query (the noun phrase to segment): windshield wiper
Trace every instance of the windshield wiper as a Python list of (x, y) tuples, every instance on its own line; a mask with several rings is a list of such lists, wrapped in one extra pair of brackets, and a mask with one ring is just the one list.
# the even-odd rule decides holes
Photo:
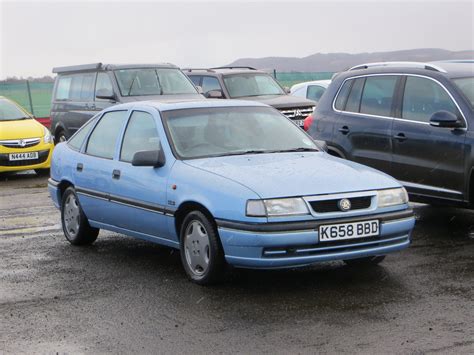
[(127, 95), (128, 96), (130, 96), (130, 94), (136, 79), (137, 79), (138, 76), (138, 72), (134, 77), (128, 90)]
[(304, 147), (300, 147), (298, 148), (289, 149), (275, 150), (271, 152), (279, 152), (277, 153), (284, 152), (308, 152), (312, 151), (317, 152), (321, 151), (315, 148)]
[(247, 150), (245, 151), (241, 151), (231, 152), (223, 154), (221, 155), (223, 156), (240, 155), (254, 154), (258, 154), (267, 153), (271, 151), (265, 150)]

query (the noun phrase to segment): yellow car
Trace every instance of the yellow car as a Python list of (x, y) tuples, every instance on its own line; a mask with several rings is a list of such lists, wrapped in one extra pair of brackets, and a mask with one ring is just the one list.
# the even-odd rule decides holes
[(0, 96), (0, 173), (5, 172), (27, 170), (34, 169), (36, 173), (40, 175), (49, 173), (50, 163), (52, 153), (54, 146), (52, 137), (48, 129), (34, 119), (28, 112), (12, 101), (4, 97)]

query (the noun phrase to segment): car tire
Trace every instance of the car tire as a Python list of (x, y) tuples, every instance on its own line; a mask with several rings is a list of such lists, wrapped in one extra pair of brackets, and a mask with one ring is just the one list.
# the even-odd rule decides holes
[(91, 227), (82, 209), (78, 198), (74, 188), (72, 187), (68, 187), (63, 194), (61, 202), (61, 222), (63, 231), (66, 238), (72, 245), (87, 245), (91, 244), (96, 240), (100, 229)]
[(37, 175), (41, 177), (48, 176), (50, 172), (50, 169), (36, 169), (34, 170)]
[(202, 285), (208, 285), (216, 283), (222, 280), (226, 266), (224, 254), (216, 228), (212, 220), (200, 211), (196, 210), (187, 214), (183, 220), (180, 231), (180, 251), (182, 264), (189, 279), (195, 283)]
[(349, 266), (366, 266), (377, 265), (382, 262), (385, 258), (387, 256), (383, 255), (377, 255), (379, 256), (374, 256), (362, 258), (350, 259), (344, 260), (345, 264)]

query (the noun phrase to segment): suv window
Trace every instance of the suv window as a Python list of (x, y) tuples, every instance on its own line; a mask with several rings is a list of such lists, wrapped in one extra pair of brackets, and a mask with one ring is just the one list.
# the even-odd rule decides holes
[(93, 99), (95, 73), (86, 73), (84, 74), (79, 74), (65, 75), (60, 77), (58, 82), (58, 86), (56, 92), (56, 100), (88, 101)]
[(57, 100), (68, 100), (69, 98), (69, 93), (71, 85), (72, 80), (72, 76), (59, 76), (58, 81), (55, 98)]
[(335, 103), (335, 107), (337, 110), (341, 110), (341, 111), (345, 109), (346, 102), (350, 91), (351, 86), (354, 80), (350, 79), (351, 80), (346, 80), (343, 85), (339, 92)]
[(199, 86), (200, 86), (200, 81), (202, 77), (200, 76), (188, 76), (194, 84), (194, 85)]
[(127, 111), (111, 111), (104, 114), (98, 123), (90, 136), (87, 147), (86, 153), (95, 156), (109, 159), (113, 159), (117, 139), (127, 117)]
[(307, 89), (306, 98), (307, 98), (316, 102), (318, 102), (321, 97), (325, 91), (326, 90), (324, 87), (317, 85), (309, 85)]
[(75, 133), (72, 138), (68, 140), (68, 145), (73, 148), (73, 149), (78, 150), (80, 149), (83, 143), (83, 142), (93, 125), (92, 124), (95, 120), (92, 118)]
[(204, 93), (206, 93), (213, 90), (222, 90), (218, 80), (217, 78), (208, 76), (204, 76), (202, 82), (202, 88)]
[(134, 111), (132, 114), (126, 129), (123, 140), (120, 157), (120, 161), (131, 162), (135, 153), (141, 151), (160, 150), (160, 141), (154, 119), (152, 115), (148, 113), (139, 111)]
[(364, 86), (365, 78), (359, 78), (355, 80), (353, 84), (349, 95), (347, 101), (345, 108), (345, 111), (354, 112), (359, 112), (360, 110), (360, 104), (362, 91)]
[(367, 77), (365, 83), (360, 108), (360, 113), (390, 117), (394, 93), (398, 77), (396, 76), (375, 76), (371, 77)]
[(99, 90), (105, 90), (108, 92), (113, 93), (113, 85), (111, 80), (108, 74), (103, 72), (99, 72), (97, 76), (95, 91), (96, 96)]
[(438, 84), (432, 80), (425, 78), (407, 76), (403, 99), (402, 114), (402, 118), (420, 122), (428, 122), (433, 114), (434, 113), (440, 111), (448, 111), (458, 116), (458, 111), (453, 101), (445, 90)]

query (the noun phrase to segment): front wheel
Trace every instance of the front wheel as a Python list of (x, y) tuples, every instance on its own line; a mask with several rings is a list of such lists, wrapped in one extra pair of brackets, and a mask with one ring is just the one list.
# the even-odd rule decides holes
[(181, 260), (187, 275), (193, 282), (203, 285), (208, 285), (220, 281), (223, 275), (225, 266), (225, 262), (223, 250), (215, 227), (211, 220), (203, 213), (197, 210), (189, 213), (185, 217), (181, 226), (180, 237), (180, 244)]
[(384, 255), (380, 255), (378, 256), (373, 256), (369, 257), (352, 259), (344, 260), (345, 263), (349, 266), (367, 266), (376, 265), (380, 263), (384, 260), (386, 256)]
[(61, 204), (61, 219), (63, 232), (67, 240), (74, 245), (86, 245), (91, 244), (96, 240), (99, 233), (99, 229), (90, 226), (86, 217), (83, 212), (74, 188), (72, 187), (68, 187), (63, 194)]

